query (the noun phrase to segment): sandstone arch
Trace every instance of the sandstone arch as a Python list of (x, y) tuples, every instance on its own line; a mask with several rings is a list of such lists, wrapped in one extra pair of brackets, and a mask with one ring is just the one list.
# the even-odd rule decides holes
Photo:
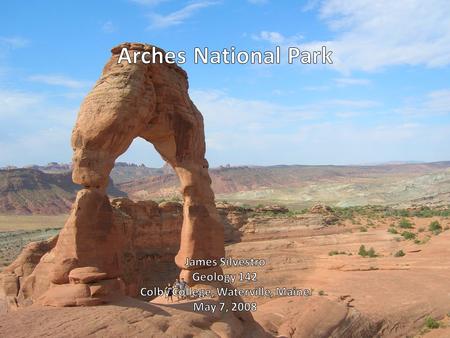
[(214, 202), (214, 195), (210, 186), (211, 182), (208, 172), (208, 163), (205, 158), (205, 142), (203, 120), (202, 116), (189, 97), (187, 75), (179, 66), (171, 64), (144, 64), (140, 62), (131, 65), (126, 62), (118, 63), (118, 57), (123, 47), (131, 51), (152, 51), (151, 46), (140, 44), (122, 44), (112, 49), (112, 55), (95, 87), (87, 97), (81, 107), (72, 137), (74, 171), (72, 180), (88, 188), (96, 187), (104, 193), (115, 159), (126, 151), (135, 137), (141, 137), (153, 144), (164, 160), (172, 166), (179, 177), (184, 201), (184, 219), (179, 253), (176, 258), (177, 265), (184, 270), (185, 257), (198, 258), (218, 258), (224, 255), (223, 227), (219, 220)]
[(125, 152), (136, 137), (141, 137), (153, 144), (163, 159), (171, 165), (179, 177), (184, 201), (180, 246), (175, 262), (181, 270), (181, 276), (190, 281), (192, 269), (185, 267), (186, 258), (199, 259), (217, 259), (224, 256), (224, 230), (216, 209), (205, 153), (204, 129), (202, 116), (189, 97), (187, 75), (179, 66), (167, 63), (153, 64), (118, 62), (119, 54), (123, 47), (131, 51), (152, 51), (152, 45), (125, 43), (112, 49), (112, 56), (104, 68), (100, 78), (82, 103), (72, 135), (73, 159), (73, 181), (85, 187), (78, 194), (69, 218), (61, 232), (54, 248), (43, 257), (31, 275), (26, 278), (20, 291), (19, 298), (35, 300), (42, 298), (44, 303), (55, 305), (86, 305), (95, 304), (99, 297), (92, 297), (95, 291), (99, 295), (107, 294), (106, 289), (125, 289), (119, 282), (127, 265), (119, 258), (126, 245), (123, 241), (122, 228), (113, 225), (113, 213), (106, 191), (110, 173), (118, 156)]

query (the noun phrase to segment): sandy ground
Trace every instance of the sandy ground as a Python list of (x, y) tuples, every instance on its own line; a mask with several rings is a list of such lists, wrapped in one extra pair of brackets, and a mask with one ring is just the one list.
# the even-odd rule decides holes
[[(406, 230), (415, 234), (417, 241), (404, 239), (400, 234), (393, 234), (387, 231), (391, 224), (398, 224), (398, 219), (358, 220), (339, 225), (327, 226), (306, 226), (301, 221), (289, 220), (269, 222), (254, 227), (251, 233), (244, 235), (243, 242), (227, 246), (227, 256), (237, 258), (251, 258), (264, 259), (267, 264), (261, 267), (226, 267), (223, 272), (236, 276), (250, 276), (251, 280), (236, 281), (233, 285), (239, 289), (253, 289), (261, 287), (272, 291), (272, 296), (259, 297), (243, 296), (242, 302), (257, 303), (257, 311), (251, 313), (259, 324), (274, 336), (285, 337), (328, 337), (332, 331), (336, 337), (373, 337), (375, 332), (382, 337), (450, 337), (450, 231), (444, 231), (437, 235), (427, 229), (431, 221), (438, 220), (443, 227), (450, 224), (449, 218), (412, 218), (413, 229), (402, 229), (395, 227), (399, 233)], [(47, 336), (70, 337), (167, 337), (213, 337), (228, 332), (230, 337), (238, 336), (237, 332), (227, 331), (229, 327), (237, 327), (230, 318), (222, 320), (214, 314), (205, 314), (192, 311), (192, 301), (168, 303), (164, 298), (149, 303), (127, 299), (111, 305), (97, 307), (64, 309), (32, 307), (0, 316), (0, 337), (34, 337)], [(288, 297), (279, 297), (274, 294), (277, 287), (295, 288), (306, 292)], [(376, 257), (363, 257), (358, 254), (361, 245), (374, 249)], [(426, 317), (431, 317), (439, 323), (439, 329), (427, 329), (425, 323)], [(394, 256), (400, 249), (406, 254), (401, 257)]]
[[(414, 229), (401, 229), (397, 227), (398, 233), (406, 230), (416, 233), (417, 239), (431, 238), (420, 243), (404, 239), (400, 234), (392, 234), (387, 231), (389, 225), (396, 221), (388, 219), (372, 222), (365, 232), (361, 232), (359, 225), (337, 226), (328, 228), (310, 229), (292, 228), (287, 237), (284, 230), (282, 238), (277, 238), (278, 230), (265, 230), (247, 237), (248, 241), (236, 244), (228, 247), (227, 254), (234, 257), (263, 258), (268, 262), (264, 268), (249, 268), (246, 272), (256, 272), (258, 276), (257, 286), (268, 288), (283, 287), (313, 290), (313, 294), (333, 301), (344, 302), (351, 308), (363, 314), (372, 322), (379, 326), (385, 336), (399, 336), (419, 334), (424, 326), (424, 321), (427, 316), (443, 321), (441, 326), (446, 326), (446, 318), (450, 311), (450, 231), (445, 231), (436, 236), (427, 230), (419, 232), (420, 227), (427, 229), (430, 222), (438, 218), (412, 219), (414, 225)], [(285, 307), (287, 302), (265, 297), (258, 299), (258, 311), (254, 316), (267, 328), (272, 328), (273, 334), (280, 333), (275, 331), (284, 322), (274, 313)], [(374, 247), (377, 258), (364, 258), (357, 254), (362, 243), (368, 249)], [(225, 273), (237, 273), (244, 269), (228, 268)], [(402, 257), (394, 257), (400, 249), (406, 254)], [(448, 224), (448, 219), (438, 219), (444, 227)], [(306, 297), (297, 297), (296, 302), (305, 302)], [(287, 319), (294, 314), (287, 312), (282, 315)], [(444, 330), (440, 329), (429, 333), (434, 334)], [(239, 283), (237, 287), (245, 287), (245, 283)], [(337, 252), (342, 253), (330, 256), (330, 252)], [(258, 239), (251, 242), (252, 236)]]
[(19, 215), (0, 215), (0, 272), (3, 267), (9, 265), (18, 255), (26, 244), (35, 241), (40, 241), (45, 240), (57, 234), (64, 224), (68, 216), (69, 215), (56, 215), (52, 216), (36, 215), (29, 216)]
[(62, 227), (67, 219), (69, 214), (63, 214), (61, 215), (48, 215), (50, 216), (42, 215), (0, 215), (0, 232), (6, 231), (29, 230), (33, 230), (49, 228)]

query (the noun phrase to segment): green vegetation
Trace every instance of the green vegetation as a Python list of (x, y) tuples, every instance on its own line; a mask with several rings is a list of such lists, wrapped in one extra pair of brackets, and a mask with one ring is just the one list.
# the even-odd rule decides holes
[(430, 329), (436, 329), (440, 327), (440, 323), (436, 320), (430, 316), (425, 319), (425, 326)]
[(400, 228), (404, 229), (408, 229), (413, 228), (413, 224), (407, 219), (406, 218), (402, 218), (398, 225)]
[(340, 255), (346, 255), (348, 254), (344, 251), (341, 251), (333, 250), (328, 253), (329, 256)]
[(405, 232), (402, 232), (401, 236), (405, 238), (407, 240), (411, 240), (416, 238), (416, 234), (412, 232), (408, 231), (403, 231)]
[(322, 290), (321, 290), (317, 293), (321, 296), (324, 296), (325, 294), (326, 293)]
[(436, 236), (437, 235), (442, 231), (442, 227), (438, 221), (432, 221), (429, 226), (429, 230), (433, 232)]
[(306, 214), (309, 210), (310, 209), (305, 208), (304, 209), (298, 210), (292, 211), (294, 210), (289, 210), (288, 212), (283, 215), (286, 215), (288, 217), (294, 217), (298, 215)]
[(342, 219), (354, 219), (357, 215), (362, 216), (369, 219), (378, 219), (384, 217), (384, 213), (386, 209), (384, 206), (368, 205), (365, 206), (340, 207), (333, 207), (332, 209), (335, 214)]
[(367, 232), (368, 231), (366, 227), (360, 227), (359, 231), (360, 229), (360, 232)]
[(378, 256), (375, 251), (372, 247), (368, 250), (367, 251), (364, 245), (361, 245), (359, 249), (358, 254), (363, 257), (368, 257), (373, 258)]
[(420, 233), (425, 231), (425, 228), (424, 227), (420, 227), (418, 230), (419, 234)]
[(403, 250), (401, 250), (397, 251), (394, 255), (394, 257), (401, 257), (405, 256), (405, 252), (404, 254)]
[(450, 217), (450, 208), (448, 207), (444, 209), (443, 208), (437, 209), (432, 209), (429, 207), (424, 206), (420, 208), (412, 210), (400, 209), (386, 208), (385, 216), (407, 217), (411, 217), (428, 218), (436, 216), (445, 217)]
[(387, 232), (391, 233), (392, 234), (398, 234), (398, 231), (393, 227), (389, 227), (391, 228), (388, 228)]

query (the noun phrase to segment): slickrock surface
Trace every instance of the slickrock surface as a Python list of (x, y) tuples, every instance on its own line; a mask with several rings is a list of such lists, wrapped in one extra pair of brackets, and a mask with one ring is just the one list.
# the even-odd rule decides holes
[[(392, 217), (367, 220), (356, 218), (354, 223), (348, 220), (329, 225), (325, 221), (332, 212), (323, 208), (312, 208), (313, 213), (289, 216), (253, 214), (246, 212), (247, 224), (253, 224), (253, 232), (242, 232), (242, 242), (226, 245), (227, 256), (238, 258), (260, 258), (268, 260), (266, 266), (243, 268), (226, 267), (223, 271), (228, 274), (251, 271), (257, 272), (257, 283), (234, 283), (237, 288), (262, 287), (272, 289), (279, 287), (313, 288), (312, 297), (243, 297), (244, 301), (258, 303), (258, 310), (252, 313), (257, 322), (274, 336), (311, 337), (373, 337), (414, 337), (423, 331), (426, 317), (430, 316), (446, 326), (426, 332), (424, 337), (449, 337), (450, 291), (448, 281), (450, 277), (449, 254), (450, 231), (446, 230), (438, 235), (432, 234), (427, 228), (431, 221), (438, 220), (444, 229), (450, 224), (449, 219), (444, 217), (422, 218), (410, 218), (415, 227), (409, 230), (417, 234), (419, 241), (431, 237), (428, 241), (418, 244), (411, 240), (404, 240), (401, 235), (387, 232), (390, 224), (398, 224), (400, 218)], [(34, 335), (57, 335), (59, 327), (62, 336), (93, 336), (126, 336), (128, 331), (138, 336), (145, 331), (164, 337), (164, 332), (155, 329), (161, 322), (161, 317), (148, 311), (136, 312), (138, 306), (113, 303), (99, 307), (71, 308), (25, 307), (0, 317), (0, 332), (13, 333), (7, 336), (29, 337), (28, 332)], [(191, 301), (170, 303), (160, 297), (151, 301), (150, 306), (160, 307), (171, 315), (163, 320), (164, 326), (181, 325), (180, 331), (167, 327), (167, 335), (181, 336), (190, 334), (215, 337), (220, 332), (230, 332), (228, 323), (235, 327), (234, 319), (207, 320), (200, 316), (212, 317), (205, 313), (193, 313)], [(144, 234), (146, 227), (153, 227), (152, 223), (146, 223), (146, 210), (153, 210), (155, 203), (134, 203), (124, 198), (112, 202), (115, 217), (137, 224), (129, 214), (140, 215), (141, 224), (135, 234)], [(164, 285), (175, 280), (177, 268), (173, 276), (165, 281), (145, 281), (152, 276), (167, 274), (164, 270), (144, 276), (143, 286)], [(175, 203), (159, 204), (160, 216), (154, 216), (154, 222), (171, 216), (163, 210), (181, 210), (181, 206)], [(91, 299), (98, 298), (109, 285), (109, 280), (90, 284)], [(374, 248), (378, 256), (373, 258), (358, 256), (360, 244)], [(192, 328), (189, 321), (196, 318), (206, 325)], [(157, 262), (148, 256), (145, 260), (150, 268)], [(402, 257), (393, 256), (400, 249), (406, 254)], [(76, 327), (85, 316), (85, 325), (81, 328)], [(242, 327), (252, 327), (252, 322), (246, 321)], [(22, 321), (30, 327), (17, 327)], [(219, 206), (220, 213), (230, 207)], [(360, 223), (368, 228), (362, 233)], [(171, 265), (176, 251), (176, 247), (172, 252)], [(240, 209), (234, 207), (235, 217)], [(79, 297), (79, 303), (88, 299)], [(92, 314), (97, 320), (89, 319)], [(22, 257), (19, 261), (29, 261)]]
[(165, 337), (169, 338), (178, 337), (224, 337), (233, 338), (238, 337), (259, 338), (269, 337), (259, 325), (254, 322), (243, 322), (231, 315), (225, 317), (191, 312), (191, 304), (180, 304), (172, 305), (152, 304), (125, 297), (112, 300), (109, 305), (82, 307), (67, 307), (61, 308), (45, 307), (34, 305), (6, 315), (0, 316), (0, 336), (5, 337), (25, 338), (34, 337), (141, 337)]

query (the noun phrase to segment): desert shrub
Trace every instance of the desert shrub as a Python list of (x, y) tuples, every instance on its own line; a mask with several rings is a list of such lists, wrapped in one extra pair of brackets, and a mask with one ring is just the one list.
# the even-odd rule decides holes
[(364, 245), (361, 245), (359, 249), (358, 254), (363, 257), (366, 257), (367, 256), (367, 252)]
[(374, 249), (371, 247), (367, 252), (367, 256), (373, 258), (373, 257), (377, 257), (377, 256)]
[(321, 290), (317, 293), (321, 296), (325, 295), (325, 292), (322, 290)]
[(404, 254), (403, 250), (401, 250), (397, 251), (394, 255), (396, 257), (401, 257), (405, 256), (405, 252)]
[(434, 221), (430, 223), (429, 227), (428, 227), (430, 231), (434, 232), (434, 233), (442, 231), (442, 227), (438, 221)]
[(338, 207), (333, 207), (335, 208), (332, 208), (334, 213), (340, 218), (346, 220), (352, 220), (354, 217), (354, 209), (351, 207), (342, 208)]
[(340, 255), (344, 255), (348, 254), (344, 251), (333, 250), (328, 253), (329, 256)]
[(398, 215), (402, 217), (406, 217), (410, 216), (409, 211), (404, 209), (400, 210), (399, 209)]
[(433, 217), (435, 213), (434, 211), (427, 207), (423, 207), (420, 209), (413, 212), (414, 216), (419, 217), (426, 218)]
[(395, 209), (388, 207), (384, 210), (384, 215), (388, 217), (396, 216), (397, 217), (412, 217), (429, 218), (434, 216), (449, 217), (450, 215), (450, 208), (442, 209), (433, 209), (424, 206), (419, 209), (414, 210), (400, 209)]
[(392, 234), (398, 234), (398, 232), (395, 228), (391, 227), (389, 228), (388, 228), (387, 232), (391, 233)]
[(359, 231), (360, 229), (360, 232), (367, 232), (368, 231), (366, 227), (360, 227)]
[(415, 239), (414, 242), (416, 244), (421, 244), (422, 243), (419, 239)]
[(420, 233), (425, 231), (425, 228), (424, 227), (420, 227), (418, 230), (419, 234)]
[(361, 245), (359, 249), (358, 254), (363, 257), (377, 257), (377, 256), (374, 249), (372, 248), (371, 248), (368, 250), (367, 251), (364, 245)]
[(430, 329), (434, 329), (439, 328), (440, 325), (438, 321), (437, 321), (433, 318), (429, 316), (425, 320), (425, 326)]
[(406, 229), (413, 228), (413, 224), (407, 219), (406, 218), (402, 218), (398, 225), (399, 225), (400, 228)]
[(403, 231), (405, 232), (402, 232), (401, 236), (405, 238), (407, 240), (415, 239), (416, 238), (416, 234), (412, 232), (408, 231)]

